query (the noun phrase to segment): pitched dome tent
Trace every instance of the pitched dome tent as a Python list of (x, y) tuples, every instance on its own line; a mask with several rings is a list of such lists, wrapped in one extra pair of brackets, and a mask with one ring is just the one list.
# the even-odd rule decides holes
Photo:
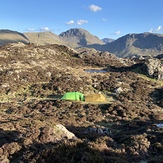
[(61, 99), (64, 100), (71, 100), (80, 101), (84, 101), (84, 95), (82, 93), (78, 92), (69, 92), (65, 93)]
[(89, 94), (91, 95), (87, 95), (85, 98), (85, 101), (88, 102), (106, 102), (107, 101), (105, 97), (106, 96), (104, 96), (101, 94)]

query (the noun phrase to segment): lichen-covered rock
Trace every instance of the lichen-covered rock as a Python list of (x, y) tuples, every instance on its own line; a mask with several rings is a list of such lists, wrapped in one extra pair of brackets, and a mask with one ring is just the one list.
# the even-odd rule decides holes
[(147, 75), (152, 78), (158, 79), (159, 80), (163, 80), (163, 62), (160, 60), (156, 58), (150, 58), (146, 60), (144, 64), (144, 67), (147, 72)]
[(64, 126), (60, 124), (56, 124), (53, 129), (53, 131), (56, 136), (61, 139), (65, 138), (72, 139), (77, 137), (71, 132), (66, 129), (66, 127), (64, 127)]
[(53, 126), (55, 127), (46, 126), (41, 129), (41, 132), (39, 138), (40, 142), (43, 143), (55, 142), (60, 141), (64, 139), (72, 139), (77, 137), (71, 132), (67, 130), (64, 126), (60, 124), (56, 124), (56, 125)]

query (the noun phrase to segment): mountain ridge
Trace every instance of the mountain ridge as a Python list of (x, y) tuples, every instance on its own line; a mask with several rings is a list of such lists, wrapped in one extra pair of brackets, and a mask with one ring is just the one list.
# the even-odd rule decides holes
[(24, 33), (27, 38), (28, 36), (28, 40), (29, 39), (31, 43), (43, 45), (48, 44), (61, 44), (66, 45), (66, 43), (62, 40), (60, 39), (58, 35), (57, 35), (52, 32), (49, 31), (45, 32), (26, 32)]
[(90, 33), (86, 30), (81, 28), (73, 28), (68, 30), (57, 35), (52, 32), (49, 31), (45, 32), (29, 32), (21, 33), (16, 31), (8, 30), (0, 30), (0, 45), (6, 45), (4, 44), (23, 42), (21, 43), (27, 44), (32, 43), (40, 45), (53, 44), (59, 44), (68, 46), (71, 48), (75, 48), (73, 49), (84, 47), (89, 48), (93, 48), (97, 50), (103, 51), (107, 51), (114, 54), (119, 57), (122, 58), (136, 56), (156, 56), (160, 54), (163, 54), (163, 34), (149, 33), (150, 32), (140, 33), (133, 33), (125, 35), (111, 42), (107, 43), (105, 43), (96, 36)]
[(17, 31), (15, 31), (7, 29), (4, 29), (0, 30), (0, 46), (2, 46), (8, 44), (21, 42), (25, 44), (29, 44), (30, 41), (29, 40), (24, 34)]
[(100, 47), (100, 50), (108, 51), (115, 54), (116, 56), (121, 57), (128, 57), (140, 55), (145, 55), (143, 56), (150, 55), (155, 56), (161, 53), (163, 53), (163, 34), (157, 34), (145, 32), (146, 33), (141, 33), (135, 34), (137, 33), (129, 34), (128, 34), (119, 38), (113, 42), (106, 44), (105, 45)]

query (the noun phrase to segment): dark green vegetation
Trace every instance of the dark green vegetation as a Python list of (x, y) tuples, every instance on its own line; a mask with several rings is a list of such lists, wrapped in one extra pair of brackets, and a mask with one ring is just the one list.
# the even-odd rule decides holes
[[(54, 162), (77, 163), (75, 162), (86, 163), (124, 163), (133, 162), (138, 163), (142, 161), (150, 163), (161, 163), (163, 158), (163, 129), (156, 126), (163, 123), (163, 95), (162, 81), (152, 79), (140, 73), (138, 68), (133, 69), (133, 61), (118, 59), (113, 54), (99, 52), (95, 50), (85, 49), (79, 49), (78, 52), (63, 45), (55, 45), (37, 46), (32, 44), (24, 46), (4, 46), (0, 48), (0, 79), (1, 83), (0, 98), (0, 162), (20, 162), (24, 163), (28, 162), (32, 163), (36, 162), (41, 163)], [(90, 103), (60, 100), (59, 97), (69, 91), (78, 91), (84, 94), (88, 94), (100, 92), (108, 97), (108, 103)], [(65, 137), (61, 137), (60, 132), (53, 129), (56, 124), (61, 124), (66, 127), (69, 131), (75, 134), (75, 138), (69, 139)], [(104, 68), (109, 70), (105, 73), (88, 73), (83, 70), (88, 69), (102, 69)], [(121, 88), (120, 93), (115, 93), (116, 88)]]

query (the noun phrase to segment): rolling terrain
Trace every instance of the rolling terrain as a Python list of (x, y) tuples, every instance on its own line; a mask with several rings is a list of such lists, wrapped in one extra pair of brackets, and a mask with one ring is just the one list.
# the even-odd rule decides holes
[[(0, 100), (0, 162), (20, 162), (24, 163), (29, 162), (66, 162), (64, 163), (89, 162), (99, 163), (110, 162), (124, 163), (133, 162), (137, 163), (144, 162), (154, 162), (161, 163), (163, 158), (163, 129), (160, 127), (163, 122), (163, 98), (162, 94), (163, 90), (163, 82), (149, 77), (141, 72), (137, 65), (143, 61), (118, 58), (113, 54), (83, 47), (75, 50), (64, 45), (53, 44), (41, 45), (32, 44), (19, 46), (11, 45), (0, 46), (0, 82), (1, 80)], [(108, 100), (104, 103), (99, 102), (71, 101), (67, 101), (59, 99), (67, 92), (72, 92), (77, 90), (85, 95), (101, 92)], [(106, 70), (102, 72), (89, 73), (85, 70)]]

